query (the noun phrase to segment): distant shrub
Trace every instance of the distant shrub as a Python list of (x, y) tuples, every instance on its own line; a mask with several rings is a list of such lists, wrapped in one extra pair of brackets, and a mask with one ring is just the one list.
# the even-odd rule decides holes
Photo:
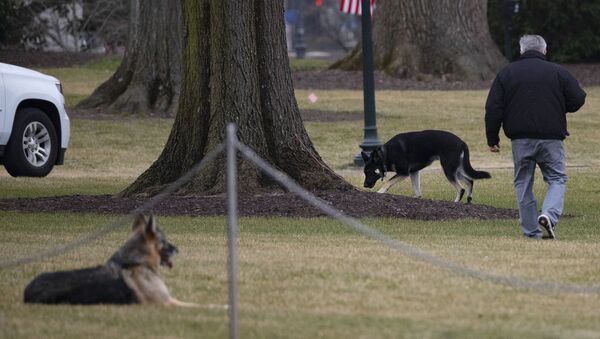
[(0, 0), (0, 47), (10, 44), (12, 41), (11, 36), (16, 29), (17, 23), (15, 19), (16, 13), (17, 11), (15, 2), (11, 0)]
[[(600, 0), (521, 0), (519, 4), (519, 13), (513, 17), (513, 26), (511, 46), (514, 58), (519, 55), (518, 38), (524, 34), (538, 34), (544, 37), (548, 44), (548, 55), (552, 61), (568, 63), (579, 62), (600, 62)], [(503, 52), (504, 38), (503, 12), (506, 0), (488, 0), (488, 23), (493, 38)]]

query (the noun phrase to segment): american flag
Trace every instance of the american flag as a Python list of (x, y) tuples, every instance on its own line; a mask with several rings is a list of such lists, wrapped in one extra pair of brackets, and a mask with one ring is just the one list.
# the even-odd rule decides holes
[[(341, 0), (340, 3), (340, 11), (351, 14), (358, 15), (362, 15), (361, 0)], [(372, 16), (376, 6), (375, 4), (375, 0), (370, 0), (370, 8), (371, 14)]]

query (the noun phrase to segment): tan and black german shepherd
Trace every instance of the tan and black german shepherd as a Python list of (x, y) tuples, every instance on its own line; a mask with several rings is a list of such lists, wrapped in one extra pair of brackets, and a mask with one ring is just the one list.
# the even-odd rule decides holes
[(165, 236), (156, 223), (154, 217), (150, 216), (148, 221), (140, 214), (135, 217), (133, 225), (133, 234), (123, 246), (115, 253), (111, 257), (105, 265), (75, 270), (42, 273), (29, 283), (24, 292), (24, 303), (65, 304), (130, 304), (134, 303), (185, 306), (198, 306), (195, 304), (183, 302), (173, 298), (170, 294), (166, 285), (159, 275), (159, 266), (163, 265), (172, 268), (173, 264), (172, 258), (178, 251), (176, 247), (167, 241)]

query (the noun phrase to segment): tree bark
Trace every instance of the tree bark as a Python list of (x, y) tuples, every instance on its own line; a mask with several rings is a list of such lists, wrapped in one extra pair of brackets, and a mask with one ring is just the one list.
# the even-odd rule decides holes
[(159, 113), (165, 115), (175, 115), (178, 105), (181, 77), (181, 38), (182, 34), (181, 11), (179, 1), (161, 0), (131, 0), (131, 6), (128, 45), (121, 64), (113, 76), (95, 90), (92, 95), (78, 104), (77, 108), (99, 108), (114, 112), (135, 113)]
[[(491, 38), (487, 22), (487, 1), (475, 0), (379, 0), (374, 15), (373, 35), (374, 65), (376, 69), (398, 77), (413, 77), (432, 76), (441, 77), (451, 80), (491, 80), (506, 61)], [(362, 60), (362, 46), (359, 45), (348, 55), (334, 64), (332, 68), (347, 70), (357, 70), (361, 68)]]
[[(229, 122), (235, 122), (239, 140), (252, 148), (262, 157), (292, 177), (307, 189), (348, 189), (352, 187), (325, 164), (314, 148), (303, 125), (294, 94), (286, 47), (283, 14), (284, 9), (282, 0), (183, 0), (184, 37), (183, 42), (183, 78), (178, 112), (170, 135), (163, 151), (156, 162), (120, 195), (154, 194), (186, 172), (208, 152), (223, 141), (225, 125)], [(206, 168), (181, 190), (179, 194), (216, 193), (225, 192), (225, 162), (223, 155)], [(249, 162), (239, 158), (239, 190), (250, 192), (269, 190), (277, 186)]]

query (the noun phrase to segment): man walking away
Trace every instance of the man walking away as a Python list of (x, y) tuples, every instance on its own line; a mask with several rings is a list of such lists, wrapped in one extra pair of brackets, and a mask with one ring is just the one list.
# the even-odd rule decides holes
[[(487, 98), (485, 119), (487, 142), (491, 152), (500, 152), (499, 132), (501, 125), (506, 136), (511, 139), (514, 163), (514, 184), (519, 210), (521, 228), (525, 237), (539, 239), (543, 237), (540, 225), (547, 233), (543, 238), (555, 239), (555, 228), (562, 214), (567, 180), (563, 141), (568, 134), (566, 116), (566, 112), (576, 112), (585, 102), (586, 93), (582, 90), (577, 81), (565, 68), (546, 60), (547, 44), (540, 35), (525, 35), (520, 40), (520, 59), (508, 65), (497, 74)], [(536, 164), (540, 167), (544, 180), (549, 186), (539, 215), (533, 190), (534, 176)]]

